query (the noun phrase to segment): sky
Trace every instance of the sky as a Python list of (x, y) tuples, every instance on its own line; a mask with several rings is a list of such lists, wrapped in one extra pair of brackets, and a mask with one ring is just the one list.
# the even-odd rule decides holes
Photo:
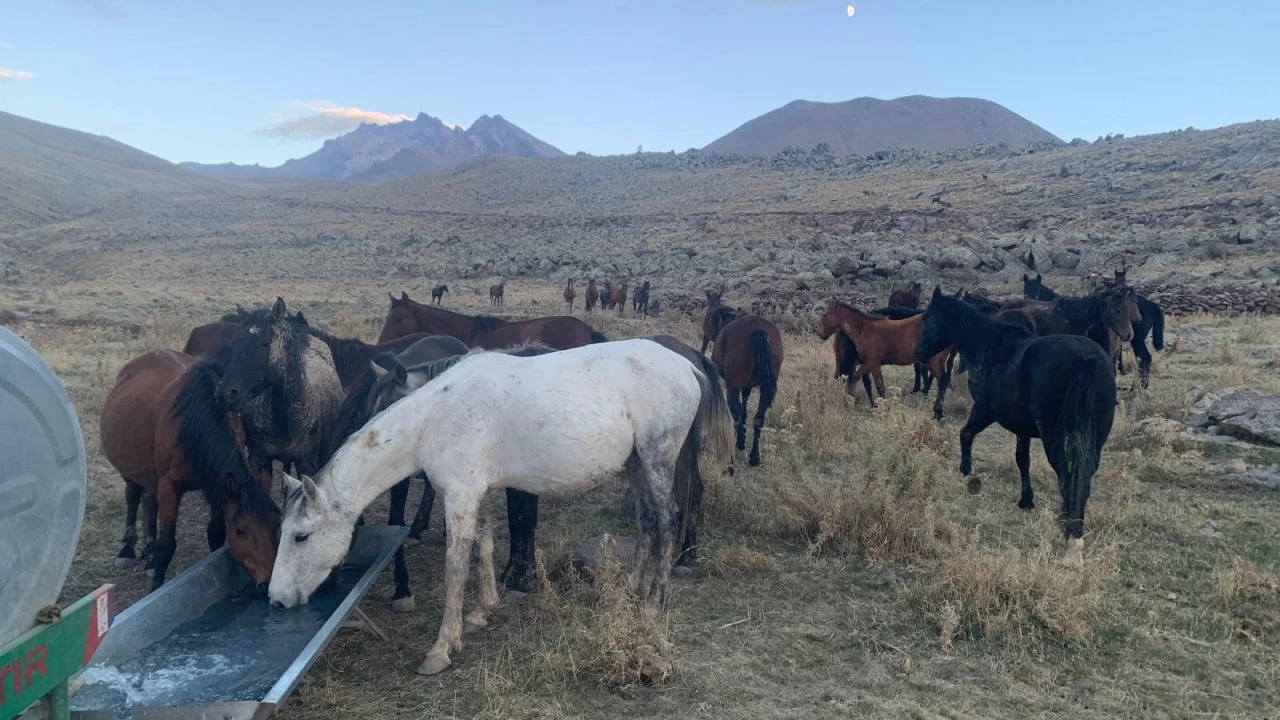
[(110, 137), (170, 160), (274, 164), (315, 151), (326, 138), (354, 128), (360, 122), (390, 122), (422, 112), (465, 127), (482, 114), (498, 114), (564, 151), (609, 154), (701, 147), (751, 118), (794, 100), (838, 101), (865, 96), (891, 98), (914, 94), (989, 98), (1067, 140), (1120, 132), (1131, 135), (1280, 117), (1280, 3), (1267, 0), (970, 0), (853, 0), (857, 12), (849, 17), (847, 3), (822, 0), (456, 0), (0, 0), (0, 110)]

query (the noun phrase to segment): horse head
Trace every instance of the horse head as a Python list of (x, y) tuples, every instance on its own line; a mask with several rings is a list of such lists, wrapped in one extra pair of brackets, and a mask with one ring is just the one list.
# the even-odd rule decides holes
[(825, 311), (819, 321), (818, 335), (821, 340), (826, 340), (841, 327), (841, 320), (838, 309), (840, 303), (835, 298), (831, 298)]
[(1022, 275), (1024, 297), (1030, 299), (1040, 299), (1044, 289), (1043, 280), (1041, 274), (1037, 273), (1034, 279), (1026, 274)]
[[(336, 506), (323, 487), (304, 475), (298, 480), (285, 472), (284, 483), (289, 493), (281, 529), (281, 539), (268, 591), (272, 604), (290, 607), (302, 604), (323, 584), (343, 560), (350, 546), (356, 510)], [(319, 475), (323, 480), (327, 468)]]
[(1141, 321), (1142, 317), (1136, 301), (1136, 295), (1132, 288), (1122, 287), (1110, 293), (1106, 297), (1103, 313), (1103, 324), (1117, 335), (1123, 342), (1129, 342), (1133, 339), (1134, 333), (1133, 324)]
[[(280, 512), (265, 490), (261, 488), (242, 487), (233, 480), (225, 489), (223, 511), (226, 528), (226, 544), (232, 557), (258, 586), (265, 585), (270, 579), (278, 548), (279, 531), (281, 524)], [(257, 482), (256, 477), (248, 482)]]
[[(407, 294), (403, 292), (399, 299), (388, 293), (390, 305), (378, 342), (380, 344), (421, 331), (420, 326), (413, 307), (413, 303)], [(448, 291), (446, 286), (443, 291)]]
[(278, 298), (271, 310), (255, 310), (246, 315), (239, 331), (225, 347), (220, 357), (225, 363), (222, 379), (218, 386), (217, 397), (224, 409), (233, 412), (240, 412), (250, 403), (283, 378), (290, 358), (297, 356), (298, 336), (305, 335), (295, 317), (289, 317), (283, 298)]

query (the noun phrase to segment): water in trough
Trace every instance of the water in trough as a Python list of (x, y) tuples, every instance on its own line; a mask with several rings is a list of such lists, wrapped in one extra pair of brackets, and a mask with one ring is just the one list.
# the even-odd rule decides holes
[(357, 567), (340, 572), (336, 583), (318, 590), (306, 605), (290, 609), (272, 608), (264, 594), (249, 585), (211, 606), (203, 615), (180, 626), (163, 639), (143, 649), (138, 655), (117, 666), (90, 666), (81, 675), (82, 684), (71, 700), (73, 710), (112, 710), (118, 720), (130, 720), (133, 706), (172, 706), (230, 701), (257, 701), (262, 699), (335, 611), (366, 570)]

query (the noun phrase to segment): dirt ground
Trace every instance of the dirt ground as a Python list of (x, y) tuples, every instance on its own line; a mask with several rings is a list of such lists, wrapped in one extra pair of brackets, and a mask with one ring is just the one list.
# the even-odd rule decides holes
[[(890, 398), (874, 411), (832, 379), (831, 347), (811, 335), (788, 333), (778, 401), (768, 419), (761, 468), (748, 468), (741, 456), (733, 478), (708, 472), (702, 564), (691, 578), (677, 582), (669, 611), (653, 624), (642, 623), (615, 582), (584, 583), (566, 568), (580, 540), (602, 532), (630, 534), (618, 482), (573, 500), (544, 500), (538, 536), (544, 574), (542, 589), (519, 601), (507, 599), (489, 629), (468, 638), (452, 669), (429, 679), (412, 673), (435, 637), (442, 607), (440, 521), (407, 550), (419, 610), (393, 616), (389, 570), (362, 605), (392, 636), (388, 644), (358, 630), (342, 630), (280, 713), (286, 718), (530, 718), (753, 717), (1017, 718), (1071, 713), (1078, 717), (1275, 717), (1280, 698), (1280, 497), (1216, 469), (1224, 460), (1240, 458), (1251, 464), (1280, 464), (1280, 450), (1195, 444), (1157, 426), (1134, 433), (1141, 418), (1185, 416), (1188, 389), (1245, 385), (1280, 392), (1280, 319), (1169, 318), (1167, 351), (1157, 354), (1150, 390), (1131, 390), (1134, 375), (1120, 377), (1121, 400), (1090, 505), (1084, 570), (1060, 568), (1056, 482), (1036, 442), (1032, 471), (1039, 502), (1033, 512), (1018, 511), (1012, 436), (994, 427), (976, 440), (976, 471), (987, 477), (983, 493), (970, 497), (958, 472), (958, 431), (970, 403), (962, 378), (949, 397), (943, 424), (933, 422), (929, 401), (910, 394), (910, 368), (889, 369)], [(243, 303), (266, 303), (280, 294), (322, 328), (372, 341), (381, 325), (387, 288), (370, 283), (255, 285), (233, 298), (218, 291), (216, 280), (196, 277), (188, 284), (141, 293), (108, 281), (81, 280), (56, 289), (3, 288), (5, 305), (60, 306), (57, 319), (27, 311), (16, 327), (45, 356), (66, 384), (80, 415), (89, 452), (89, 503), (78, 552), (63, 595), (73, 600), (104, 582), (115, 582), (122, 607), (140, 598), (149, 584), (140, 569), (119, 575), (112, 564), (123, 529), (123, 483), (98, 451), (98, 413), (121, 365), (142, 351), (181, 346), (189, 329)], [(596, 313), (586, 319), (612, 339), (667, 331), (694, 343), (700, 330), (686, 318), (641, 319)], [(560, 286), (509, 284), (503, 316), (561, 312)], [(184, 503), (181, 536), (171, 578), (205, 552), (202, 499), (192, 496)], [(453, 308), (488, 313), (487, 297), (466, 292), (446, 297)], [(504, 507), (499, 493), (487, 506), (505, 563)]]

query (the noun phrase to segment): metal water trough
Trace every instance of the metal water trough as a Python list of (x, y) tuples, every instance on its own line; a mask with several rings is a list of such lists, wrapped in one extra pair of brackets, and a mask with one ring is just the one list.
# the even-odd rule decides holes
[[(309, 605), (291, 609), (269, 608), (265, 596), (250, 589), (248, 576), (232, 561), (225, 548), (212, 553), (119, 615), (87, 668), (73, 684), (72, 717), (81, 720), (256, 720), (268, 717), (290, 695), (322, 651), (354, 611), (363, 620), (355, 622), (386, 638), (356, 607), (406, 536), (409, 528), (390, 526), (361, 526), (345, 562), (337, 589), (319, 590)], [(159, 683), (160, 676), (181, 671), (181, 677), (170, 675), (168, 685)], [(198, 701), (189, 701), (193, 689), (198, 689)], [(149, 657), (157, 664), (149, 666), (143, 660)]]

